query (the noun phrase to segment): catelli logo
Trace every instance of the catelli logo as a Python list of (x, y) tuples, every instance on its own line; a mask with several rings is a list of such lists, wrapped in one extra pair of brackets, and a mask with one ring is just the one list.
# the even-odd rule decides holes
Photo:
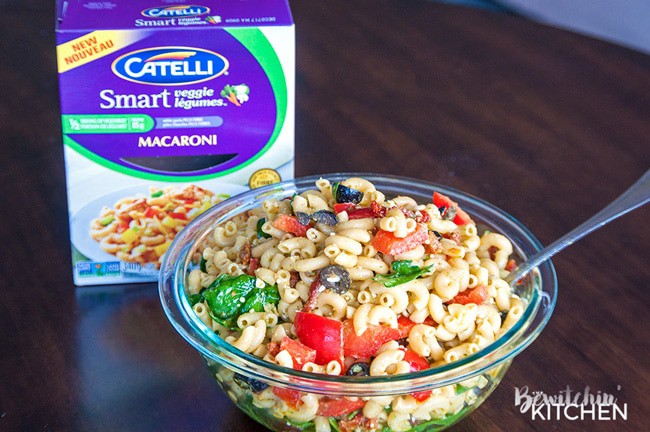
[(149, 18), (160, 18), (183, 17), (191, 17), (204, 15), (209, 13), (210, 11), (209, 7), (194, 5), (180, 5), (176, 6), (165, 6), (149, 8), (141, 12), (142, 15)]
[(138, 83), (152, 85), (185, 85), (209, 80), (217, 77), (225, 73), (229, 66), (228, 60), (223, 56), (214, 52), (197, 48), (174, 46), (170, 47), (156, 47), (131, 52), (117, 58), (112, 64), (112, 71), (122, 79)]

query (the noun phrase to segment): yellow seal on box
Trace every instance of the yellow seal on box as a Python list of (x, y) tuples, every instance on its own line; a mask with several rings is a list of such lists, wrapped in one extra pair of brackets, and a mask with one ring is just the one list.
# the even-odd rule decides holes
[(280, 182), (281, 178), (278, 172), (272, 169), (264, 168), (266, 169), (261, 169), (254, 172), (249, 179), (249, 188), (253, 189), (268, 185)]

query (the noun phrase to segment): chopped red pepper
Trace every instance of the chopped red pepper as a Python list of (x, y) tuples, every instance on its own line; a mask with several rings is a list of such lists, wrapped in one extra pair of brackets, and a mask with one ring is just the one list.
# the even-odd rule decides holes
[(340, 203), (334, 204), (334, 212), (338, 214), (344, 211), (348, 212), (348, 219), (351, 220), (365, 218), (374, 218), (381, 217), (385, 216), (386, 212), (386, 208), (382, 206), (375, 201), (370, 202), (370, 207), (365, 207), (357, 208), (354, 203)]
[(411, 396), (418, 401), (421, 402), (427, 399), (431, 396), (432, 392), (431, 390), (427, 390), (429, 391), (415, 392), (411, 393)]
[(317, 413), (318, 416), (333, 417), (345, 415), (362, 408), (365, 404), (365, 401), (360, 398), (356, 400), (352, 400), (345, 398), (324, 398), (319, 401), (319, 405)]
[(337, 203), (335, 204), (334, 205), (334, 211), (336, 214), (356, 208), (354, 203)]
[(294, 322), (294, 327), (299, 340), (305, 345), (316, 350), (316, 357), (315, 362), (322, 365), (334, 360), (339, 361), (343, 366), (343, 327), (340, 321), (321, 316), (316, 314), (304, 312), (298, 312), (295, 317)]
[(347, 211), (349, 220), (368, 218), (374, 218), (375, 216), (375, 212), (370, 208), (356, 208), (358, 209), (349, 210)]
[(296, 236), (300, 236), (304, 237), (309, 227), (301, 224), (296, 217), (289, 215), (281, 214), (272, 222), (272, 226), (283, 231), (293, 234)]
[(280, 351), (285, 350), (291, 355), (293, 362), (293, 369), (302, 370), (302, 367), (308, 362), (314, 362), (316, 358), (316, 350), (313, 349), (301, 343), (300, 341), (292, 339), (287, 336), (285, 336), (281, 342), (279, 348)]
[(272, 392), (277, 396), (283, 400), (290, 406), (293, 408), (296, 408), (303, 404), (302, 399), (301, 401), (302, 394), (300, 391), (292, 389), (286, 388), (277, 387), (273, 387)]
[(170, 212), (167, 214), (171, 217), (175, 219), (182, 220), (188, 220), (187, 214), (186, 213), (174, 212)]
[(415, 231), (414, 231), (403, 238), (398, 238), (391, 232), (379, 230), (370, 243), (379, 251), (385, 254), (396, 255), (409, 251), (428, 240), (429, 236), (427, 227), (419, 224)]
[[(405, 338), (409, 336), (410, 331), (417, 323), (414, 322), (409, 318), (402, 315), (398, 318), (398, 328), (400, 332), (400, 338)], [(424, 320), (423, 324), (431, 326), (437, 326), (437, 323), (429, 316)]]
[(473, 223), (471, 217), (463, 210), (459, 207), (457, 203), (453, 201), (448, 197), (437, 192), (434, 192), (433, 197), (433, 202), (438, 208), (443, 207), (448, 208), (453, 206), (456, 210), (456, 213), (452, 221), (457, 225), (464, 225), (469, 223)]
[[(411, 372), (415, 372), (423, 370), (428, 369), (430, 366), (427, 360), (416, 353), (410, 349), (406, 349), (405, 352), (404, 358), (403, 360), (410, 364), (411, 368), (410, 369)], [(432, 392), (430, 389), (429, 391), (415, 392), (411, 394), (415, 399), (421, 402), (429, 398)]]
[(367, 329), (359, 336), (355, 332), (352, 320), (345, 320), (343, 323), (343, 352), (346, 357), (363, 358), (374, 356), (381, 345), (389, 341), (399, 339), (403, 336), (399, 328), (392, 328), (386, 325), (368, 325)]
[(411, 372), (415, 372), (426, 369), (430, 368), (429, 362), (423, 357), (422, 357), (410, 349), (405, 349), (405, 355), (403, 360), (410, 364), (411, 368)]
[(482, 285), (479, 285), (472, 289), (467, 289), (463, 292), (457, 295), (447, 303), (451, 304), (456, 303), (464, 305), (470, 303), (481, 304), (487, 300), (488, 296), (486, 287)]

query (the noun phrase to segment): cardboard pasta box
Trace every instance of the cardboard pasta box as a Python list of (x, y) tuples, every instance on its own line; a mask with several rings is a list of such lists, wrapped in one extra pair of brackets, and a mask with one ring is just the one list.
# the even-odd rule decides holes
[(245, 190), (294, 177), (294, 116), (295, 38), (292, 17), (286, 0), (215, 0), (188, 3), (181, 1), (74, 1), (70, 0), (57, 3), (57, 56), (74, 275), (76, 285), (100, 284), (155, 280), (163, 255), (176, 234), (190, 221), (216, 203)]

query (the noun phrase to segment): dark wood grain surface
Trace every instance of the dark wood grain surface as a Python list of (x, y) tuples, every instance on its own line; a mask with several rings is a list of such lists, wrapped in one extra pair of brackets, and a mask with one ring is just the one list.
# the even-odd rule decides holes
[[(338, 171), (371, 171), (416, 177), (452, 186), (491, 201), (522, 221), (545, 245), (578, 224), (618, 195), (650, 167), (650, 56), (510, 16), (421, 1), (301, 1), (292, 1), (297, 40), (296, 175)], [(0, 17), (0, 321), (0, 431), (228, 431), (261, 430), (220, 393), (197, 354), (171, 329), (159, 305), (155, 284), (75, 288), (72, 281), (56, 72), (52, 4), (8, 1)], [(454, 431), (646, 431), (650, 424), (648, 396), (650, 208), (643, 208), (614, 222), (553, 258), (559, 278), (559, 297), (555, 313), (541, 337), (516, 360), (495, 393)], [(515, 389), (526, 386), (552, 395), (567, 387), (611, 393), (628, 406), (628, 420), (608, 421), (533, 420), (514, 406)]]

